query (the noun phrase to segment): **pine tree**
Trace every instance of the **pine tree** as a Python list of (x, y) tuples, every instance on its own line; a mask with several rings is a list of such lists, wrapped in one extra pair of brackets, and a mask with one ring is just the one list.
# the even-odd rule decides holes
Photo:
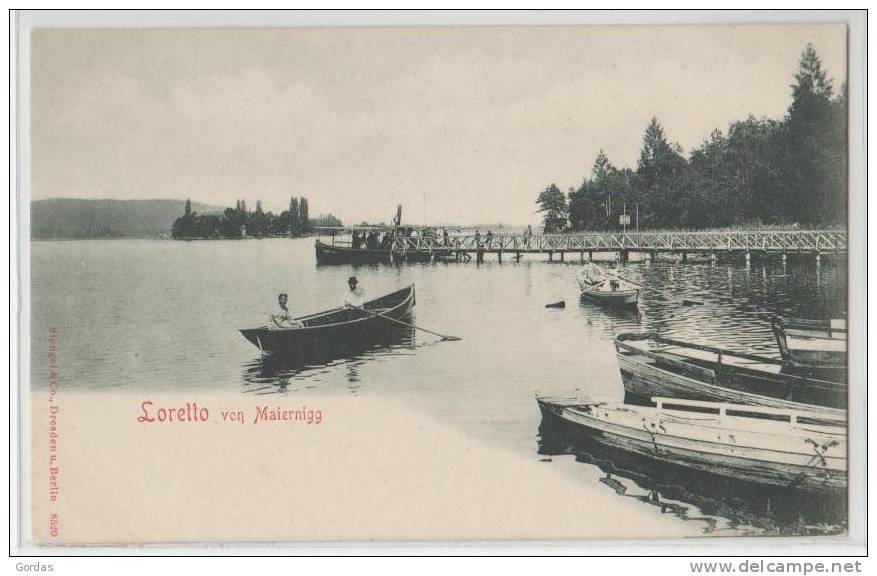
[(783, 135), (779, 149), (785, 152), (781, 159), (785, 188), (780, 191), (788, 219), (807, 224), (843, 220), (845, 208), (846, 184), (846, 173), (837, 169), (845, 163), (846, 151), (845, 112), (840, 119), (834, 110), (832, 82), (828, 78), (812, 45), (808, 44), (801, 57), (792, 90), (792, 99), (783, 127)]
[(681, 178), (687, 164), (681, 153), (681, 149), (678, 144), (671, 145), (666, 138), (663, 128), (654, 116), (644, 134), (643, 144), (637, 169), (643, 202), (643, 215), (652, 227), (672, 227), (678, 224), (678, 216), (682, 207), (680, 188), (682, 183)]
[(545, 233), (556, 233), (564, 231), (567, 226), (567, 216), (568, 210), (567, 203), (567, 199), (563, 192), (553, 183), (540, 193), (536, 201), (539, 206), (538, 212), (543, 213), (543, 226)]

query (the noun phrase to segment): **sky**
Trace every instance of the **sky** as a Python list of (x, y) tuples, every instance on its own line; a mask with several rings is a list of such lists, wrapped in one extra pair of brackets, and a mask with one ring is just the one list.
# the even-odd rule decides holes
[(837, 89), (846, 76), (846, 29), (844, 25), (644, 26), (381, 28), (34, 30), (31, 42), (31, 106), (32, 198), (180, 198), (228, 207), (240, 198), (279, 213), (288, 206), (290, 196), (308, 197), (311, 216), (330, 212), (348, 223), (389, 221), (401, 202), (404, 222), (414, 224), (537, 224), (535, 196), (553, 182), (564, 190), (581, 183), (601, 148), (616, 166), (636, 166), (644, 130), (654, 115), (687, 155), (717, 129), (750, 115), (781, 118), (787, 109), (798, 60), (807, 43), (812, 43)]

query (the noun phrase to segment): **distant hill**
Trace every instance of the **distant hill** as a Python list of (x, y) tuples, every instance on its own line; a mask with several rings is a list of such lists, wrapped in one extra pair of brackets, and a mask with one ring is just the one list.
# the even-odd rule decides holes
[[(48, 199), (31, 201), (31, 239), (149, 238), (161, 235), (170, 235), (172, 224), (184, 211), (185, 200), (122, 200), (100, 199), (96, 200), (76, 199)], [(193, 202), (192, 209), (200, 214), (221, 213), (225, 208)]]

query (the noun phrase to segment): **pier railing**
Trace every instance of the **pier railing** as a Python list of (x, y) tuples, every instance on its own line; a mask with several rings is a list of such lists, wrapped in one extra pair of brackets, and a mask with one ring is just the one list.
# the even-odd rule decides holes
[(847, 233), (841, 230), (766, 230), (762, 231), (725, 231), (653, 232), (591, 232), (529, 235), (525, 233), (467, 234), (402, 236), (398, 235), (393, 238), (393, 251), (398, 253), (439, 251), (535, 253), (598, 252), (622, 251), (639, 252), (742, 252), (807, 253), (841, 253), (847, 251)]

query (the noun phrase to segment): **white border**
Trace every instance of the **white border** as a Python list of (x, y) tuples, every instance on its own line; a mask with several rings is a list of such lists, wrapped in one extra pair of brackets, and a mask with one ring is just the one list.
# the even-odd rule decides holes
[[(17, 305), (29, 294), (29, 241), (29, 204), (30, 188), (29, 101), (29, 33), (33, 27), (246, 27), (510, 25), (753, 24), (829, 23), (844, 22), (849, 26), (848, 78), (850, 99), (849, 298), (850, 334), (850, 358), (865, 359), (866, 333), (865, 309), (866, 237), (865, 97), (867, 16), (864, 12), (840, 11), (686, 11), (655, 12), (651, 11), (504, 11), (299, 11), (156, 11), (142, 12), (120, 11), (24, 11), (10, 21), (10, 78), (19, 85), (9, 87), (13, 98), (10, 167), (13, 186), (9, 206), (17, 218), (10, 230), (10, 254), (13, 276), (10, 283), (12, 312), (17, 311), (19, 353), (11, 367), (13, 378), (10, 383), (12, 405), (26, 412), (27, 394), (20, 394), (29, 378), (29, 308)], [(705, 538), (690, 540), (471, 543), (361, 544), (223, 546), (219, 545), (158, 547), (13, 547), (14, 552), (39, 555), (117, 554), (126, 555), (246, 554), (309, 554), (358, 555), (395, 554), (413, 555), (596, 554), (625, 556), (643, 554), (711, 555), (744, 554), (751, 556), (777, 554), (784, 556), (824, 554), (835, 556), (862, 554), (865, 550), (865, 468), (865, 382), (864, 361), (851, 362), (850, 431), (850, 528), (847, 537), (813, 538)], [(26, 519), (27, 501), (27, 483), (12, 477), (10, 536), (17, 518)], [(21, 434), (18, 444), (10, 443), (12, 463), (28, 452), (28, 430), (12, 411), (11, 422)], [(16, 352), (15, 338), (9, 350)], [(22, 534), (30, 533), (24, 525)]]

